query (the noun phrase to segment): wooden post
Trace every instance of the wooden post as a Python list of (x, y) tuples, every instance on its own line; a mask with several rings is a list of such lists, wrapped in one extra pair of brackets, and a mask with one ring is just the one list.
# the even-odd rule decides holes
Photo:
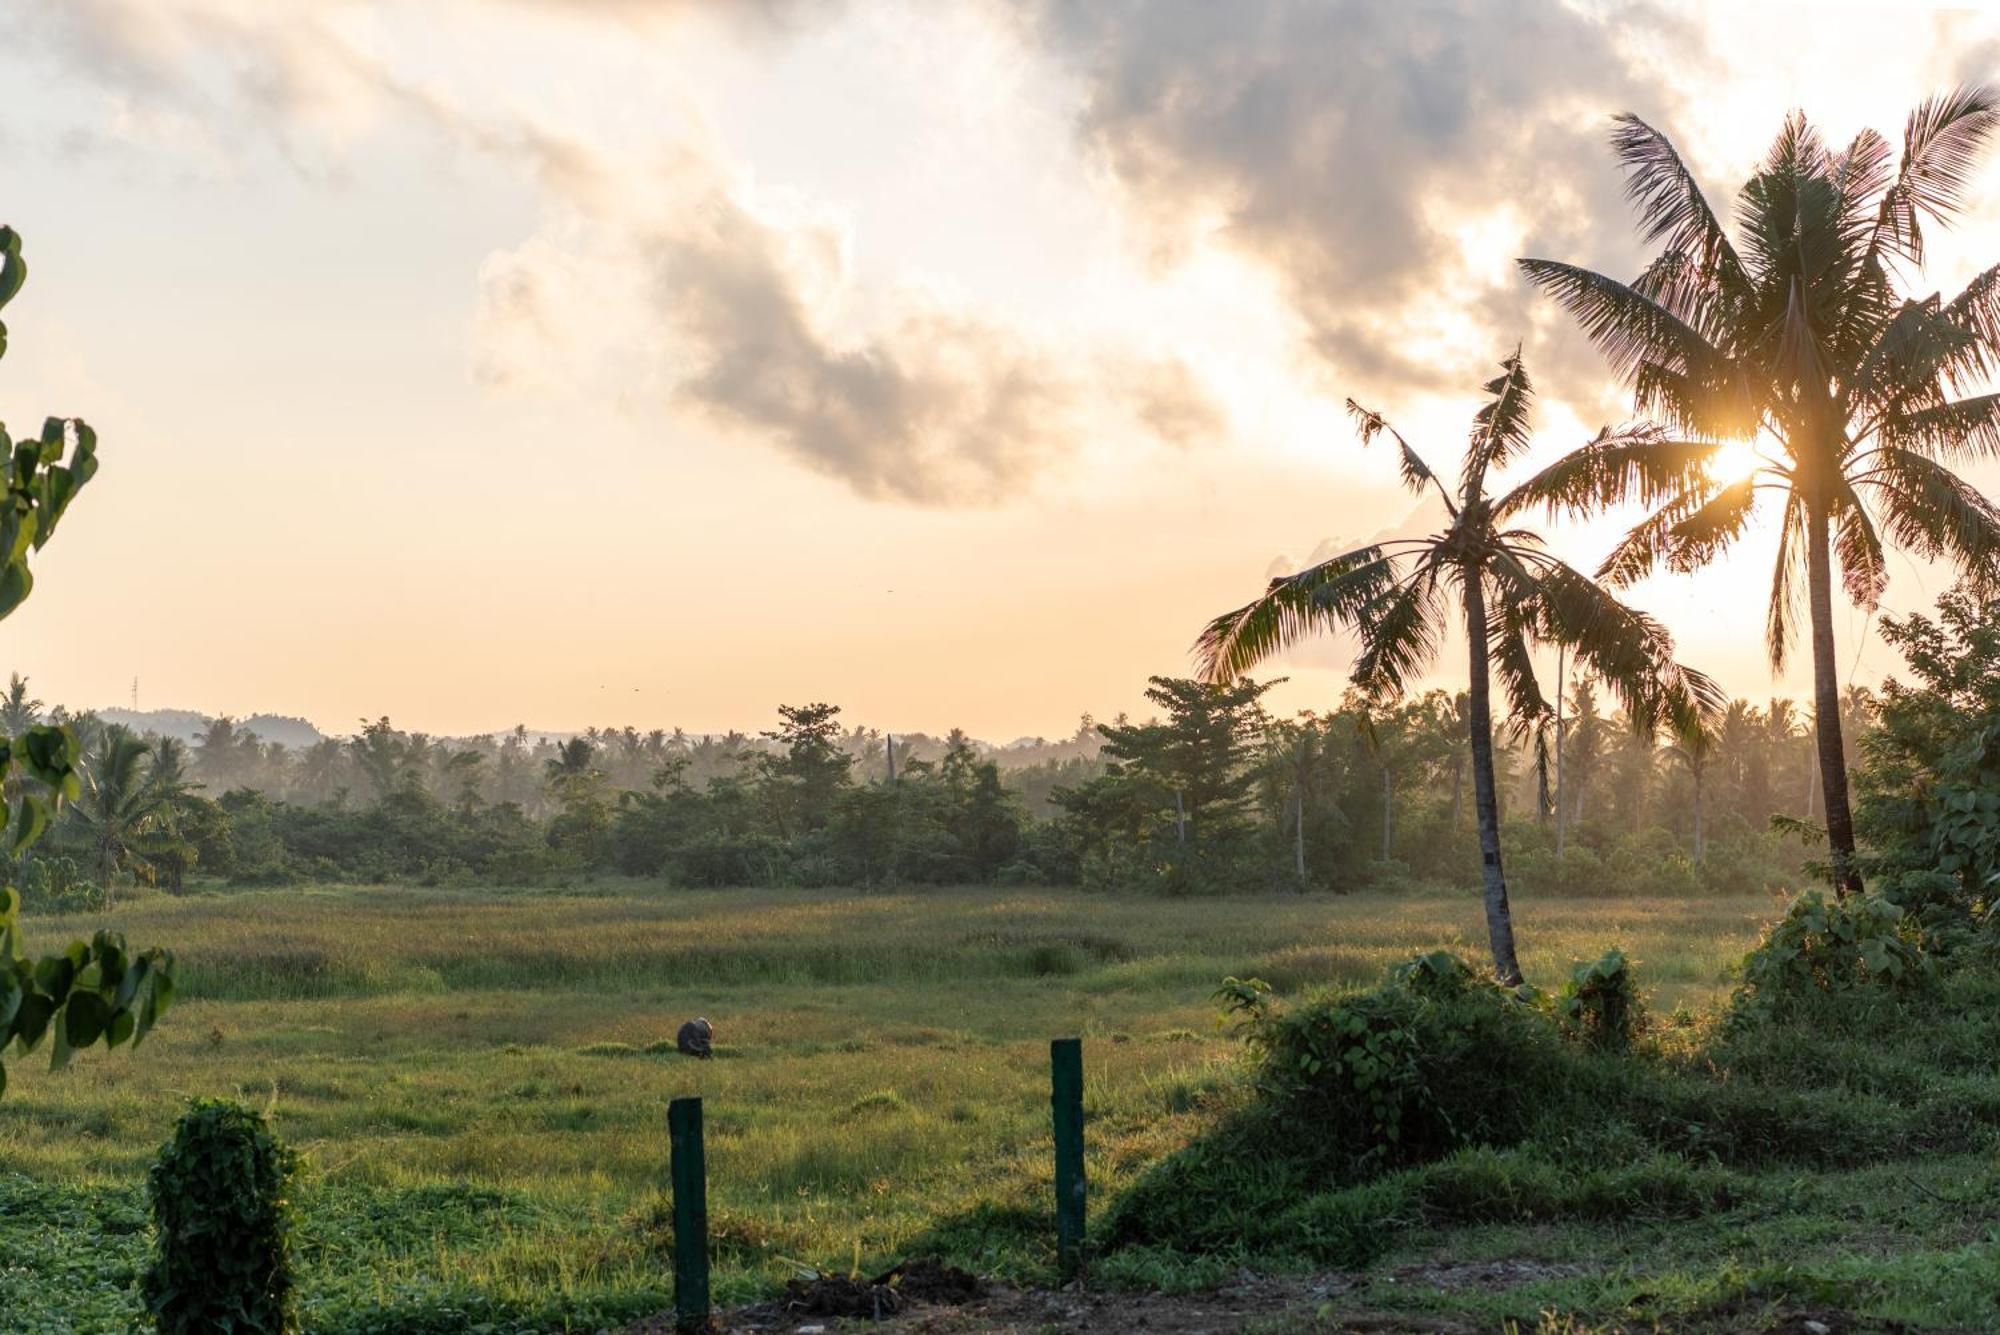
[(677, 1327), (682, 1332), (707, 1331), (710, 1313), (708, 1244), (701, 1098), (677, 1098), (670, 1103), (669, 1116), (675, 1245), (675, 1304)]
[(1086, 1191), (1082, 1098), (1083, 1092), (1081, 1041), (1077, 1038), (1051, 1040), (1053, 1130), (1054, 1128), (1056, 1216), (1059, 1270), (1064, 1281), (1074, 1279), (1081, 1270), (1085, 1221)]

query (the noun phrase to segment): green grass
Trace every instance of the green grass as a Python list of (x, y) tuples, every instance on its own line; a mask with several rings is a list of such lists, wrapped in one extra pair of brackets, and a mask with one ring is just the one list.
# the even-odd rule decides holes
[[(1284, 990), (1371, 982), (1417, 949), (1454, 944), (1476, 958), (1483, 933), (1476, 897), (1253, 897), (1178, 902), (1023, 889), (903, 893), (689, 892), (611, 881), (568, 893), (319, 888), (154, 897), (121, 907), (109, 921), (139, 943), (172, 945), (183, 959), (183, 1001), (138, 1054), (92, 1052), (58, 1075), (36, 1058), (14, 1062), (0, 1124), (0, 1310), (24, 1329), (122, 1330), (136, 1309), (130, 1282), (148, 1244), (138, 1183), (187, 1095), (231, 1093), (268, 1110), (308, 1164), (298, 1195), (305, 1309), (314, 1330), (593, 1327), (667, 1302), (665, 1103), (687, 1093), (705, 1097), (720, 1301), (764, 1294), (797, 1263), (846, 1268), (933, 1246), (985, 1270), (1029, 1278), (1046, 1275), (1047, 1038), (1085, 1035), (1092, 1191), (1103, 1201), (1202, 1128), (1237, 1046), (1216, 1030), (1209, 993), (1225, 974), (1260, 974)], [(1726, 991), (1728, 970), (1777, 907), (1769, 901), (1528, 900), (1516, 906), (1528, 973), (1543, 984), (1616, 942), (1636, 958), (1655, 1010), (1706, 1006)], [(700, 1064), (671, 1053), (674, 1028), (697, 1013), (718, 1024), (718, 1059)], [(46, 948), (99, 922), (28, 919), (29, 941)]]

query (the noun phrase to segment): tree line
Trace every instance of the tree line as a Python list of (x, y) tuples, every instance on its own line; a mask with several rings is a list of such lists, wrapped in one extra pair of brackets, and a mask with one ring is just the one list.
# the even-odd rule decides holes
[[(1275, 717), (1262, 702), (1271, 683), (1152, 678), (1149, 717), (1082, 722), (1069, 738), (993, 748), (955, 730), (940, 738), (845, 726), (835, 705), (782, 706), (771, 730), (718, 736), (606, 727), (565, 738), (510, 733), (447, 740), (372, 720), (350, 735), (293, 751), (219, 718), (191, 745), (43, 704), (17, 673), (0, 703), (0, 726), (21, 730), (55, 723), (78, 739), (79, 792), (16, 871), (31, 908), (92, 908), (136, 885), (180, 893), (194, 877), (249, 884), (313, 881), (542, 884), (598, 872), (654, 877), (689, 886), (1029, 883), (1186, 894), (1252, 889), (1340, 890), (1463, 883), (1476, 876), (1465, 692), (1432, 690), (1382, 702), (1355, 688), (1328, 709)], [(1497, 740), (1502, 842), (1518, 879), (1533, 888), (1584, 894), (1727, 894), (1796, 883), (1800, 852), (1771, 822), (1814, 822), (1820, 803), (1812, 734), (1791, 700), (1733, 701), (1691, 737), (1649, 732), (1614, 705), (1594, 675), (1566, 680), (1548, 736), (1516, 733)], [(1870, 726), (1875, 696), (1858, 689), (1844, 697), (1851, 732)]]

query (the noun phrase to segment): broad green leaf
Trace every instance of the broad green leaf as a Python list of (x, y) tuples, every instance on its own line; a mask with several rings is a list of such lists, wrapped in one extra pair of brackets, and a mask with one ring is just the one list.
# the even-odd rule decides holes
[(71, 1047), (78, 1049), (87, 1048), (101, 1037), (113, 1019), (112, 1009), (94, 992), (77, 991), (72, 993), (64, 1010), (63, 1034)]

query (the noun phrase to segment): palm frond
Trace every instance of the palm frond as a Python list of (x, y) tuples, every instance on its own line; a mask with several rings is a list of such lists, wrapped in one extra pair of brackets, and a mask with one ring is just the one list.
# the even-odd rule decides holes
[(1976, 587), (1989, 590), (2000, 584), (2000, 510), (1974, 486), (1931, 457), (1908, 450), (1885, 448), (1878, 451), (1869, 482), (1880, 504), (1884, 528), (1897, 543), (1930, 560), (1947, 559), (1957, 564)]
[(1476, 414), (1462, 471), (1462, 494), (1469, 499), (1488, 470), (1502, 466), (1528, 448), (1529, 424), (1535, 395), (1518, 348), (1501, 363), (1503, 374), (1485, 383), (1484, 390), (1491, 397)]
[(1378, 545), (1361, 547), (1292, 575), (1273, 580), (1259, 599), (1211, 621), (1197, 639), (1195, 650), (1200, 676), (1211, 681), (1231, 680), (1311, 634), (1349, 624), (1397, 583), (1397, 560)]
[(1712, 443), (1668, 439), (1663, 428), (1647, 421), (1603, 428), (1595, 438), (1512, 489), (1493, 505), (1497, 521), (1531, 508), (1544, 507), (1548, 513), (1582, 517), (1611, 506), (1631, 502), (1655, 506), (1706, 479), (1706, 466), (1720, 447)]
[(1377, 436), (1385, 433), (1394, 439), (1399, 449), (1399, 469), (1405, 484), (1412, 492), (1421, 493), (1426, 484), (1436, 487), (1449, 512), (1456, 516), (1457, 508), (1434, 472), (1381, 413), (1367, 408), (1350, 397), (1345, 402), (1346, 411), (1356, 420), (1358, 433), (1364, 446), (1371, 444)]
[(1723, 353), (1691, 323), (1639, 288), (1576, 265), (1525, 257), (1516, 262), (1529, 281), (1571, 315), (1608, 362), (1613, 373), (1632, 386), (1638, 411), (1699, 434), (1719, 436), (1745, 434), (1756, 426), (1756, 406), (1742, 380)]
[(1529, 618), (1521, 606), (1521, 591), (1532, 586), (1532, 578), (1524, 574), (1499, 574), (1489, 571), (1487, 631), (1489, 663), (1509, 703), (1508, 713), (1519, 735), (1525, 736), (1536, 721), (1554, 712), (1541, 689), (1529, 639)]
[(1805, 511), (1803, 501), (1795, 495), (1787, 498), (1781, 523), (1770, 597), (1767, 609), (1767, 649), (1774, 674), (1781, 672), (1785, 666), (1802, 609), (1802, 589), (1797, 578), (1805, 534)]
[(1755, 498), (1755, 475), (1726, 484), (1695, 484), (1631, 528), (1600, 566), (1599, 576), (1622, 587), (1643, 579), (1661, 564), (1676, 572), (1689, 572), (1710, 559), (1743, 532), (1750, 520)]
[(1970, 177), (1989, 138), (2000, 125), (2000, 103), (1983, 87), (1967, 86), (1924, 100), (1910, 115), (1906, 123), (1903, 154), (1897, 177), (1884, 195), (1873, 246), (1920, 265), (1924, 259), (1923, 218), (1947, 224), (1962, 207)]
[(1936, 404), (1908, 412), (1892, 411), (1876, 425), (1877, 436), (1884, 446), (1943, 459), (1971, 460), (2000, 458), (2000, 394), (1989, 394)]
[(1555, 558), (1539, 557), (1535, 583), (1516, 600), (1536, 639), (1564, 646), (1575, 655), (1578, 665), (1602, 679), (1618, 698), (1629, 717), (1651, 725), (1681, 721), (1727, 706), (1726, 696), (1710, 678), (1676, 662), (1672, 638), (1658, 620), (1623, 603), (1595, 581)]
[[(1665, 251), (1686, 261), (1692, 273), (1702, 275), (1701, 287), (1713, 286), (1737, 298), (1749, 285), (1741, 262), (1726, 233), (1675, 147), (1666, 137), (1633, 113), (1615, 115), (1611, 141), (1613, 149), (1626, 174), (1626, 193), (1644, 224), (1646, 242), (1663, 241)], [(1691, 283), (1674, 290), (1687, 292), (1699, 290)]]
[(1419, 564), (1404, 580), (1372, 602), (1359, 623), (1364, 646), (1354, 665), (1351, 678), (1354, 684), (1371, 697), (1384, 700), (1401, 694), (1415, 675), (1435, 659), (1445, 633), (1445, 608), (1440, 594), (1438, 569), (1432, 561)]
[(1851, 600), (1857, 605), (1872, 611), (1877, 607), (1888, 580), (1884, 548), (1874, 525), (1857, 495), (1843, 482), (1838, 487), (1832, 508), (1835, 554), (1839, 560), (1843, 581)]

